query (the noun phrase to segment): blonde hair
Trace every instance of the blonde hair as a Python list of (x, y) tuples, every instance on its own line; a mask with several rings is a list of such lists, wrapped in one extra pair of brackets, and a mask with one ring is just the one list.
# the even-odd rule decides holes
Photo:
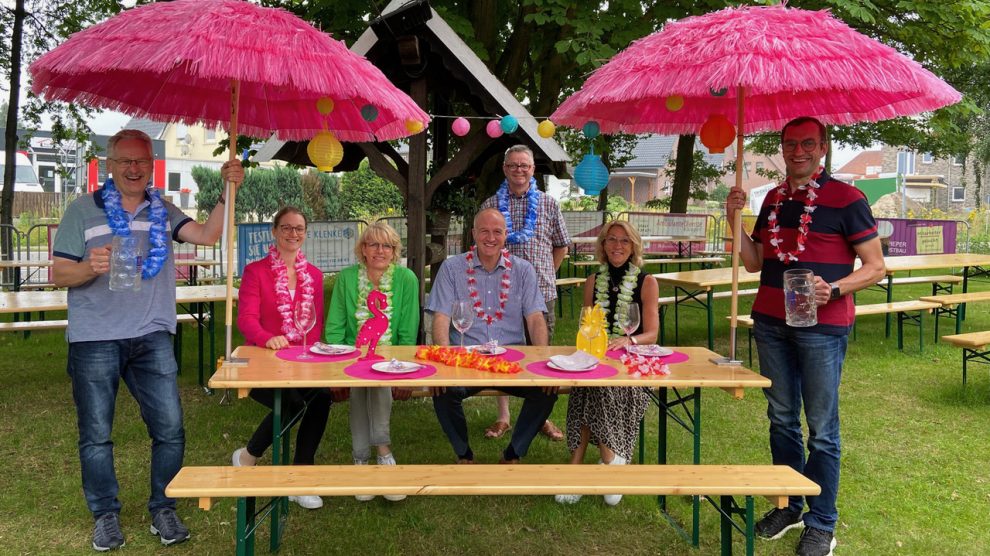
[(629, 259), (632, 263), (638, 267), (642, 267), (643, 264), (642, 259), (643, 248), (642, 239), (639, 233), (631, 224), (626, 221), (614, 220), (603, 225), (596, 241), (596, 259), (603, 264), (608, 264), (608, 259), (605, 253), (604, 244), (608, 233), (614, 227), (620, 227), (625, 231), (632, 243), (632, 252)]
[(354, 247), (354, 251), (357, 258), (361, 263), (366, 265), (366, 261), (363, 253), (363, 248), (365, 244), (372, 241), (376, 241), (380, 243), (387, 243), (393, 245), (392, 258), (392, 263), (398, 262), (400, 258), (402, 249), (401, 239), (396, 230), (386, 223), (381, 221), (378, 221), (367, 226), (361, 234)]

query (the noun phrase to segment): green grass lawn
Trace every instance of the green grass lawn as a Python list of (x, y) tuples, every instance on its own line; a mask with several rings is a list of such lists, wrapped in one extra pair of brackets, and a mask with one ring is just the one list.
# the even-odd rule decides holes
[[(837, 536), (839, 554), (990, 554), (990, 434), (990, 373), (985, 365), (971, 365), (968, 388), (961, 387), (961, 351), (928, 338), (924, 353), (918, 353), (916, 328), (907, 328), (904, 353), (896, 349), (896, 338), (884, 338), (883, 316), (860, 318), (857, 339), (850, 342), (842, 385), (843, 458)], [(659, 515), (653, 497), (627, 497), (615, 508), (606, 507), (600, 497), (589, 496), (573, 507), (560, 507), (549, 496), (535, 497), (411, 497), (395, 504), (379, 498), (367, 504), (348, 498), (325, 498), (325, 508), (313, 512), (292, 507), (282, 554), (620, 554), (696, 554)], [(0, 554), (89, 554), (92, 522), (81, 492), (74, 407), (65, 366), (66, 347), (61, 332), (1, 335), (0, 410), (0, 458), (3, 464), (0, 512)], [(114, 437), (127, 553), (230, 554), (234, 548), (235, 500), (220, 500), (209, 513), (198, 509), (194, 500), (180, 500), (179, 513), (193, 532), (191, 541), (165, 550), (149, 532), (147, 515), (149, 440), (133, 399), (124, 392), (119, 396)], [(243, 445), (266, 410), (248, 398), (220, 407), (220, 395), (206, 396), (197, 386), (192, 329), (186, 337), (181, 381), (187, 438), (186, 465), (229, 465), (231, 451)], [(748, 391), (744, 400), (734, 400), (719, 389), (703, 392), (703, 463), (770, 463), (764, 400), (759, 391)], [(392, 422), (393, 447), (399, 463), (448, 463), (454, 457), (426, 399), (395, 403)], [(467, 408), (477, 461), (496, 462), (505, 441), (484, 440), (482, 431), (495, 417), (494, 398), (470, 399)], [(351, 457), (346, 405), (332, 408), (328, 429), (317, 457), (319, 463), (347, 464)], [(527, 463), (566, 462), (568, 455), (564, 443), (551, 443), (541, 437), (532, 445)], [(702, 311), (682, 312), (681, 344), (705, 345), (706, 334)], [(719, 549), (717, 513), (706, 504), (702, 506), (701, 554), (716, 554)], [(793, 554), (798, 535), (793, 532), (778, 542), (757, 541), (758, 554)], [(688, 434), (671, 429), (671, 463), (690, 463)], [(970, 308), (965, 331), (990, 329), (990, 309), (977, 305)], [(566, 304), (555, 342), (566, 345), (576, 330)], [(716, 319), (716, 351), (727, 351), (729, 329), (724, 318)], [(648, 454), (656, 452), (656, 408), (648, 412)], [(930, 292), (925, 285), (897, 288), (896, 299), (915, 298)], [(691, 515), (688, 499), (674, 498), (672, 511), (684, 520)], [(566, 397), (561, 397), (552, 417), (563, 427), (566, 412)], [(860, 293), (860, 304), (883, 301), (881, 292)], [(268, 525), (259, 531), (258, 554), (267, 552)], [(740, 329), (740, 357), (746, 357), (746, 332)], [(716, 315), (728, 314), (728, 301), (718, 302)], [(973, 282), (971, 290), (990, 289), (986, 282)], [(758, 500), (758, 513), (770, 508), (768, 501)], [(741, 301), (741, 312), (748, 312), (751, 299)]]

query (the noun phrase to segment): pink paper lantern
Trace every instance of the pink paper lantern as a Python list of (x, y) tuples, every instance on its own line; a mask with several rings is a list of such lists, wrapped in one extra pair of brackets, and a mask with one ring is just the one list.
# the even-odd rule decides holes
[(457, 117), (454, 121), (451, 126), (451, 130), (456, 136), (463, 137), (469, 132), (470, 128), (470, 124), (467, 119), (462, 117)]
[(500, 121), (498, 120), (490, 120), (486, 126), (486, 131), (489, 137), (494, 139), (500, 137), (503, 133)]

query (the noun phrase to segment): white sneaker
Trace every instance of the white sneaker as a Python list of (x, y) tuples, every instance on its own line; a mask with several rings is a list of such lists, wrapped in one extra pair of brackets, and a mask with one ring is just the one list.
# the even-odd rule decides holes
[(322, 498), (318, 496), (313, 495), (309, 496), (289, 496), (288, 499), (293, 502), (295, 502), (302, 507), (306, 509), (316, 509), (321, 508), (324, 504)]
[(234, 467), (249, 466), (242, 463), (241, 458), (242, 453), (246, 452), (246, 447), (240, 448), (234, 451), (232, 455), (232, 464)]
[[(384, 456), (380, 455), (377, 456), (377, 461), (378, 465), (396, 465), (396, 461), (393, 454), (390, 452)], [(406, 495), (382, 495), (386, 500), (394, 502), (404, 500), (406, 497)]]
[[(622, 495), (604, 495), (604, 500), (606, 504), (610, 506), (614, 506), (618, 504), (622, 500)], [(624, 465), (627, 463), (626, 459), (620, 456), (615, 455), (612, 461), (606, 465)]]
[[(358, 501), (364, 502), (371, 501), (376, 497), (372, 495), (356, 495), (355, 498)], [(367, 465), (369, 461), (365, 460), (361, 460), (355, 459), (353, 460), (355, 465)]]
[(555, 496), (555, 501), (560, 504), (570, 505), (571, 504), (576, 504), (582, 497), (582, 495), (568, 494), (559, 494)]

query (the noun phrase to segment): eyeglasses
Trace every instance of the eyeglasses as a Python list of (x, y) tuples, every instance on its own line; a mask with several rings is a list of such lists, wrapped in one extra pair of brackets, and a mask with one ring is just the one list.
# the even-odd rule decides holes
[(117, 164), (124, 167), (129, 167), (132, 165), (136, 165), (141, 168), (146, 168), (150, 167), (152, 163), (152, 159), (138, 159), (116, 158), (111, 158), (112, 161)]
[(605, 239), (605, 243), (618, 244), (624, 247), (628, 247), (632, 244), (632, 240), (628, 238), (620, 238), (613, 236), (607, 236)]
[(288, 235), (295, 233), (297, 235), (301, 235), (305, 234), (306, 230), (306, 226), (292, 226), (287, 224), (285, 225), (280, 225), (279, 229), (283, 234)]
[(504, 164), (504, 168), (510, 171), (517, 171), (515, 170), (527, 171), (534, 166), (530, 164), (510, 164), (506, 163), (508, 164)]
[(806, 139), (800, 142), (793, 140), (787, 140), (782, 142), (782, 152), (794, 152), (799, 144), (804, 151), (809, 152), (814, 150), (821, 142), (815, 139)]
[(384, 251), (393, 251), (395, 247), (391, 244), (385, 243), (379, 243), (376, 242), (372, 243), (367, 243), (365, 244), (370, 250), (375, 251), (380, 249)]

